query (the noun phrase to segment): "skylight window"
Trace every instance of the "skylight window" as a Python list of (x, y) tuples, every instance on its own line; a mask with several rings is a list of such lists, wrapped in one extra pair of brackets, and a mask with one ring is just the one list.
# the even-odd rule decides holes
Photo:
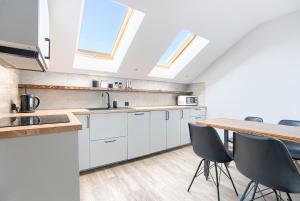
[(81, 24), (77, 42), (77, 50), (74, 59), (74, 68), (88, 70), (110, 72), (117, 72), (138, 29), (141, 24), (145, 14), (129, 7), (115, 2), (111, 0), (83, 0), (83, 5), (81, 17)]
[(171, 79), (175, 78), (178, 73), (186, 67), (193, 59), (210, 41), (193, 33), (187, 30), (182, 30), (176, 37), (164, 54), (162, 56), (155, 67), (152, 70), (149, 75), (151, 77), (155, 77)]
[(108, 0), (85, 0), (84, 7), (78, 49), (80, 52), (89, 53), (94, 53), (94, 56), (97, 56), (112, 59), (120, 41), (121, 40), (129, 20), (132, 14), (132, 9), (120, 4), (115, 3)]
[(162, 67), (166, 67), (169, 68), (183, 52), (188, 46), (196, 36), (196, 35), (189, 31), (185, 30), (183, 30), (177, 35), (175, 39), (167, 50), (160, 59), (158, 63), (158, 66)]

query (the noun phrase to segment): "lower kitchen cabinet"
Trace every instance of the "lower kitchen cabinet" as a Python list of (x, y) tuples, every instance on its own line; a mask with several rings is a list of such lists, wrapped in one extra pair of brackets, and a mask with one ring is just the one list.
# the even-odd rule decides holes
[(181, 145), (180, 139), (181, 137), (180, 131), (181, 127), (181, 121), (180, 110), (169, 110), (171, 111), (167, 111), (167, 148), (173, 148)]
[(79, 160), (79, 169), (80, 171), (85, 170), (90, 168), (90, 145), (89, 120), (89, 116), (87, 115), (79, 115), (81, 116), (77, 116), (78, 120), (81, 122), (82, 126), (82, 130), (79, 130), (78, 133), (78, 142)]
[(190, 143), (190, 137), (188, 124), (190, 121), (190, 110), (188, 109), (183, 109), (185, 110), (181, 110), (181, 123), (180, 121), (181, 127), (181, 133), (180, 131), (181, 137), (181, 145), (185, 145)]
[(166, 150), (167, 142), (167, 121), (166, 123), (167, 117), (167, 112), (165, 111), (152, 111), (150, 115), (150, 152), (153, 153), (161, 151)]
[(113, 138), (109, 139), (92, 141), (90, 143), (90, 151), (91, 155), (90, 156), (90, 160), (91, 168), (92, 168), (109, 164), (125, 160), (127, 160), (127, 137), (116, 137), (118, 138)]
[(127, 113), (111, 113), (107, 114), (96, 114), (90, 115), (90, 139), (93, 140), (98, 140), (110, 138), (120, 137), (127, 136)]
[(149, 132), (150, 128), (150, 116), (149, 112), (137, 112), (135, 113), (128, 113), (128, 159), (131, 159), (146, 155), (150, 153), (149, 147), (150, 149), (150, 136)]

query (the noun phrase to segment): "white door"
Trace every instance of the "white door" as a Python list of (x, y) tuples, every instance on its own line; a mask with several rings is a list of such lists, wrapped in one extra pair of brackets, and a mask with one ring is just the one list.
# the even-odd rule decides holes
[(185, 145), (190, 143), (190, 139), (188, 123), (190, 122), (190, 110), (188, 109), (183, 109), (185, 110), (181, 110), (181, 145)]
[(90, 138), (89, 133), (89, 116), (85, 115), (79, 115), (81, 116), (77, 116), (77, 117), (82, 124), (82, 130), (79, 130), (78, 133), (78, 139), (79, 157), (79, 169), (80, 171), (85, 170), (90, 168)]
[(135, 113), (128, 113), (128, 159), (130, 159), (149, 154), (150, 152), (149, 147), (150, 149), (150, 132), (149, 134), (150, 126), (150, 117), (149, 112), (137, 112)]
[(180, 114), (180, 110), (170, 110), (169, 112), (168, 110), (167, 121), (167, 148), (171, 148), (175, 147), (180, 146), (180, 125), (181, 125), (180, 121), (181, 119)]
[(166, 122), (167, 116), (167, 112), (165, 111), (152, 111), (150, 114), (151, 118), (150, 123), (150, 152), (152, 153), (161, 151), (166, 150), (167, 140), (167, 120)]

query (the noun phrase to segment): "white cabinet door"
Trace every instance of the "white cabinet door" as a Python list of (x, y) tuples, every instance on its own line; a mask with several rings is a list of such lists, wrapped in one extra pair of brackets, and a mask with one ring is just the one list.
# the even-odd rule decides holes
[(149, 112), (138, 112), (134, 113), (128, 113), (128, 159), (130, 159), (149, 154), (150, 152), (149, 150), (150, 142), (149, 130), (150, 126), (150, 117)]
[(99, 140), (103, 139), (119, 137), (123, 136), (127, 136), (127, 113), (111, 113), (109, 114), (98, 114), (90, 115), (90, 136), (91, 140)]
[(39, 4), (38, 15), (39, 15), (38, 20), (38, 45), (41, 51), (45, 61), (48, 66), (49, 63), (50, 56), (51, 46), (50, 48), (51, 44), (49, 34), (49, 17), (48, 0), (39, 0)]
[(167, 138), (167, 120), (166, 122), (167, 116), (167, 112), (165, 111), (152, 111), (150, 114), (151, 118), (150, 123), (150, 152), (152, 153), (161, 151), (166, 150)]
[(117, 162), (122, 161), (127, 159), (127, 137), (117, 137), (119, 138), (114, 138), (102, 140), (92, 141), (90, 143), (91, 163), (91, 168), (102, 166)]
[(90, 168), (90, 145), (89, 126), (89, 116), (85, 115), (79, 115), (81, 116), (77, 116), (77, 117), (82, 124), (82, 131), (81, 129), (78, 133), (78, 138), (79, 156), (79, 169), (80, 171), (85, 170)]
[(188, 109), (183, 109), (185, 110), (181, 110), (181, 145), (185, 145), (190, 143), (190, 139), (188, 123), (190, 122), (190, 110)]
[(175, 147), (180, 146), (181, 142), (180, 144), (180, 110), (170, 110), (169, 112), (168, 110), (167, 125), (167, 148), (171, 148)]

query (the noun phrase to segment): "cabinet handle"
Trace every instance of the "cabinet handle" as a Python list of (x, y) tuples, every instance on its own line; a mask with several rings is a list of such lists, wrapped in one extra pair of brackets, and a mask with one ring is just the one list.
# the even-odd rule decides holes
[(183, 119), (183, 110), (181, 110), (181, 119)]
[(87, 116), (87, 128), (90, 128), (90, 116)]
[(144, 115), (144, 113), (136, 113), (133, 115)]
[(169, 111), (166, 111), (166, 120), (169, 120)]
[(48, 56), (45, 56), (44, 58), (49, 60), (50, 58), (51, 47), (51, 43), (50, 38), (45, 38), (45, 41), (48, 42)]
[(111, 143), (117, 141), (115, 140), (110, 140), (106, 141), (103, 142), (107, 143)]

